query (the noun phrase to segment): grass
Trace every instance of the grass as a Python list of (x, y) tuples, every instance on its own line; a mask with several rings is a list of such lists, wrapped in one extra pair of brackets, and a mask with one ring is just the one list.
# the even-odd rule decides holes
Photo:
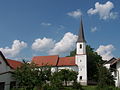
[(83, 86), (82, 88), (85, 90), (96, 90), (96, 86)]

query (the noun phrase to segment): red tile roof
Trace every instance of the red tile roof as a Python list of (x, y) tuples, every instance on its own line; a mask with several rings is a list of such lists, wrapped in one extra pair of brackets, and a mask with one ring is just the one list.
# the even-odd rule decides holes
[(8, 63), (13, 69), (17, 69), (18, 66), (19, 68), (22, 64), (22, 62), (9, 59), (6, 59)]
[(52, 66), (76, 66), (75, 61), (75, 57), (61, 57), (60, 59), (58, 55), (53, 55), (55, 56), (37, 56), (33, 57), (32, 62), (39, 66), (51, 65)]
[(75, 57), (62, 57), (58, 59), (60, 60), (59, 61), (57, 66), (76, 66), (75, 61)]
[(34, 62), (36, 65), (41, 66), (49, 65), (52, 66), (56, 66), (58, 61), (58, 57), (59, 59), (58, 55), (55, 55), (51, 56), (37, 56), (33, 57), (32, 62)]

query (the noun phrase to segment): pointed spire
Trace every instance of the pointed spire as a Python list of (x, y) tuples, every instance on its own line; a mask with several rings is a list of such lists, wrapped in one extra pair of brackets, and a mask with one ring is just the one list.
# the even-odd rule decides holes
[(77, 42), (86, 42), (84, 35), (83, 25), (82, 21), (82, 17), (81, 20), (81, 22), (79, 34), (78, 33), (78, 38)]

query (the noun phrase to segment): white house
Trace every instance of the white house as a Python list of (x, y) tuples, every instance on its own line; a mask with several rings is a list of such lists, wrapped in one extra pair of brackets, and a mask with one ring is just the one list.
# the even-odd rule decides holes
[(13, 80), (11, 72), (22, 64), (21, 62), (13, 60), (7, 59), (5, 58), (1, 51), (0, 52), (0, 90), (10, 90), (10, 88), (12, 88), (16, 83), (14, 79)]
[(84, 35), (83, 24), (81, 19), (81, 25), (79, 33), (77, 42), (76, 43), (76, 53), (75, 57), (59, 57), (58, 55), (48, 56), (36, 56), (32, 58), (32, 62), (33, 62), (39, 66), (43, 66), (47, 64), (47, 65), (51, 65), (52, 67), (52, 71), (54, 72), (61, 69), (70, 69), (75, 71), (78, 72), (78, 76), (77, 81), (81, 83), (83, 85), (87, 85), (87, 62), (86, 47), (86, 43)]
[(116, 87), (120, 87), (120, 58), (115, 59), (117, 58), (113, 58), (111, 59), (104, 64), (105, 67), (112, 70), (113, 71), (112, 74), (115, 78), (115, 85)]

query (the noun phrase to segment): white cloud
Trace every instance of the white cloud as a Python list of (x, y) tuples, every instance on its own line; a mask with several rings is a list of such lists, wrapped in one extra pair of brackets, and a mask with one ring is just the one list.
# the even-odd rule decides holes
[(91, 32), (96, 32), (97, 31), (97, 27), (93, 27), (92, 29), (91, 27)]
[(109, 60), (113, 57), (114, 57), (112, 53), (112, 51), (116, 48), (111, 44), (105, 46), (104, 45), (100, 45), (98, 49), (95, 51), (100, 55), (101, 55), (103, 60)]
[(71, 33), (71, 32), (67, 32), (69, 33), (66, 33), (62, 39), (54, 45), (56, 46), (48, 52), (50, 55), (56, 54), (60, 54), (69, 52), (75, 48), (75, 43), (77, 39), (77, 36)]
[(49, 23), (43, 22), (40, 24), (43, 26), (51, 26), (53, 24)]
[(8, 57), (14, 57), (19, 54), (22, 49), (26, 47), (27, 47), (27, 43), (23, 42), (25, 41), (14, 40), (11, 48), (7, 47), (3, 48), (0, 48), (0, 52), (1, 50), (5, 56)]
[(67, 13), (67, 15), (72, 16), (74, 18), (78, 18), (82, 15), (82, 11), (81, 13), (80, 9), (76, 9), (78, 10)]
[(40, 38), (35, 40), (32, 45), (32, 49), (36, 51), (45, 51), (50, 49), (54, 47), (55, 41), (49, 38), (43, 37), (45, 38), (41, 39)]
[(108, 1), (104, 4), (101, 4), (98, 2), (95, 3), (95, 9), (92, 8), (87, 11), (87, 13), (92, 15), (97, 14), (99, 14), (101, 20), (102, 19), (104, 20), (109, 19), (114, 19), (119, 15), (117, 14), (119, 13), (115, 12), (110, 11), (114, 8), (114, 4), (112, 2)]

